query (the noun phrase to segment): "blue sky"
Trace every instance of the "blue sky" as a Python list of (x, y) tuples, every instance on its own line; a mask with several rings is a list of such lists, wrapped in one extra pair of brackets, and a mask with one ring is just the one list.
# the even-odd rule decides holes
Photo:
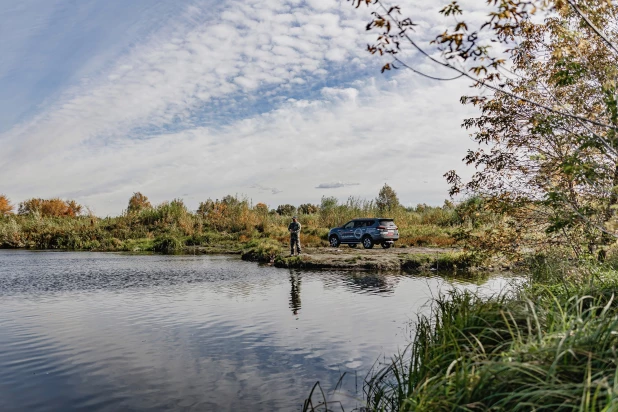
[(0, 125), (3, 131), (34, 114), (44, 101), (55, 98), (61, 90), (85, 77), (94, 75), (137, 42), (156, 31), (166, 19), (181, 12), (183, 7), (181, 2), (170, 0), (151, 1), (147, 0), (133, 0), (129, 2), (120, 0), (101, 1), (91, 0), (69, 1), (48, 0), (0, 1), (0, 14), (2, 21), (0, 28), (0, 38), (5, 39), (0, 46), (3, 58), (0, 64), (0, 92), (2, 96), (0, 103)]
[[(372, 35), (363, 30), (371, 10), (353, 8), (346, 1), (328, 0), (209, 1), (195, 0), (34, 0), (14, 1), (0, 0), (0, 168), (0, 190), (16, 203), (30, 197), (73, 197), (100, 215), (119, 214), (134, 191), (141, 191), (156, 202), (181, 197), (193, 208), (202, 200), (236, 193), (267, 204), (318, 202), (322, 196), (373, 198), (385, 181), (395, 188), (404, 204), (428, 203), (439, 204), (447, 197), (447, 186), (441, 174), (452, 168), (463, 169), (460, 160), (471, 143), (460, 121), (475, 112), (458, 104), (458, 97), (468, 91), (466, 83), (434, 83), (405, 71), (380, 74), (379, 67), (386, 62), (371, 56), (364, 50)], [(414, 35), (427, 42), (439, 31), (438, 4), (409, 0), (408, 5), (423, 22)], [(434, 69), (412, 52), (407, 57), (420, 68), (433, 73)]]

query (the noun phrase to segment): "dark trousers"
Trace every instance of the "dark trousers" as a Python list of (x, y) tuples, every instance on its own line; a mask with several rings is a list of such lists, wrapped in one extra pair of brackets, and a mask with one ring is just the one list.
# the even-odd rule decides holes
[(291, 252), (290, 252), (293, 256), (295, 245), (296, 247), (297, 253), (300, 254), (301, 253), (301, 249), (299, 237), (294, 237), (294, 236), (290, 238), (290, 244)]

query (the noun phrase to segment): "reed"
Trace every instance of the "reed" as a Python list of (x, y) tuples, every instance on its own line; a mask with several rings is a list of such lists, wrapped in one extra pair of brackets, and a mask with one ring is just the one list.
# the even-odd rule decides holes
[[(510, 292), (485, 298), (469, 291), (452, 291), (434, 299), (431, 314), (419, 316), (416, 322), (415, 336), (409, 347), (386, 363), (377, 364), (367, 377), (364, 386), (366, 411), (613, 411), (618, 409), (618, 332), (618, 272), (597, 266), (580, 268), (586, 275), (580, 280), (568, 278), (559, 283), (529, 283), (520, 285)], [(305, 402), (307, 411), (334, 410), (325, 397)]]
[[(160, 251), (169, 250), (163, 244), (173, 238), (174, 250), (181, 250), (185, 247), (217, 247), (232, 251), (243, 251), (248, 243), (262, 239), (269, 239), (285, 249), (289, 241), (288, 225), (292, 217), (279, 214), (260, 202), (254, 206), (246, 199), (235, 196), (227, 196), (220, 200), (202, 202), (197, 211), (190, 211), (180, 198), (152, 206), (143, 195), (138, 200), (135, 194), (126, 212), (122, 216), (101, 218), (91, 215), (83, 216), (75, 205), (70, 213), (65, 213), (67, 205), (72, 205), (71, 201), (35, 199), (22, 203), (20, 215), (0, 215), (0, 248), (20, 248), (119, 251)], [(421, 246), (442, 247), (456, 245), (456, 240), (451, 234), (456, 223), (456, 208), (448, 203), (440, 207), (422, 205), (407, 209), (400, 207), (391, 210), (386, 217), (394, 218), (401, 234), (398, 246)], [(351, 198), (341, 205), (335, 198), (323, 198), (320, 206), (305, 204), (297, 209), (303, 229), (301, 235), (302, 246), (317, 247), (328, 246), (327, 234), (330, 228), (339, 226), (354, 218), (381, 216), (373, 201)], [(61, 205), (63, 213), (51, 213), (44, 205)], [(296, 208), (280, 208), (291, 211)]]

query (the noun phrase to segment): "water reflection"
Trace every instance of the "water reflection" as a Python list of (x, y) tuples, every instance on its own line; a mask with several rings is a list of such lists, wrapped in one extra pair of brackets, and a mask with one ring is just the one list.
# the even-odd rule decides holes
[(387, 274), (364, 272), (358, 272), (354, 273), (350, 273), (343, 279), (352, 287), (352, 291), (378, 294), (393, 293), (399, 281), (400, 276), (397, 274)]
[[(406, 321), (418, 311), (437, 288), (448, 286), (442, 279), (343, 272), (299, 272), (259, 266), (230, 257), (186, 256), (131, 256), (115, 254), (0, 251), (0, 411), (92, 411), (147, 410), (288, 411), (298, 410), (307, 391), (318, 379), (326, 389), (334, 387), (342, 372), (362, 377), (378, 357), (395, 353), (409, 341)], [(346, 381), (346, 390), (355, 395), (354, 381)]]
[(301, 276), (299, 272), (295, 273), (294, 271), (290, 271), (290, 281), (291, 287), (289, 305), (292, 310), (293, 315), (298, 315), (301, 308), (300, 288), (301, 284)]

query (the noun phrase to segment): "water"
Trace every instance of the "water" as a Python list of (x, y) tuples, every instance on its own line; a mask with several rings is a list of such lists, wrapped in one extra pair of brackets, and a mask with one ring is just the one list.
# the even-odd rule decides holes
[[(342, 373), (347, 372), (344, 382), (345, 403), (353, 407), (361, 396), (362, 378), (377, 358), (394, 354), (410, 341), (410, 321), (438, 289), (453, 286), (440, 278), (336, 272), (313, 272), (278, 269), (240, 261), (237, 257), (215, 256), (155, 256), (91, 253), (0, 251), (0, 411), (139, 411), (182, 410), (217, 411), (298, 411), (313, 384), (319, 380), (325, 388), (333, 388)], [(496, 277), (483, 286), (493, 291), (504, 286), (505, 280)]]

